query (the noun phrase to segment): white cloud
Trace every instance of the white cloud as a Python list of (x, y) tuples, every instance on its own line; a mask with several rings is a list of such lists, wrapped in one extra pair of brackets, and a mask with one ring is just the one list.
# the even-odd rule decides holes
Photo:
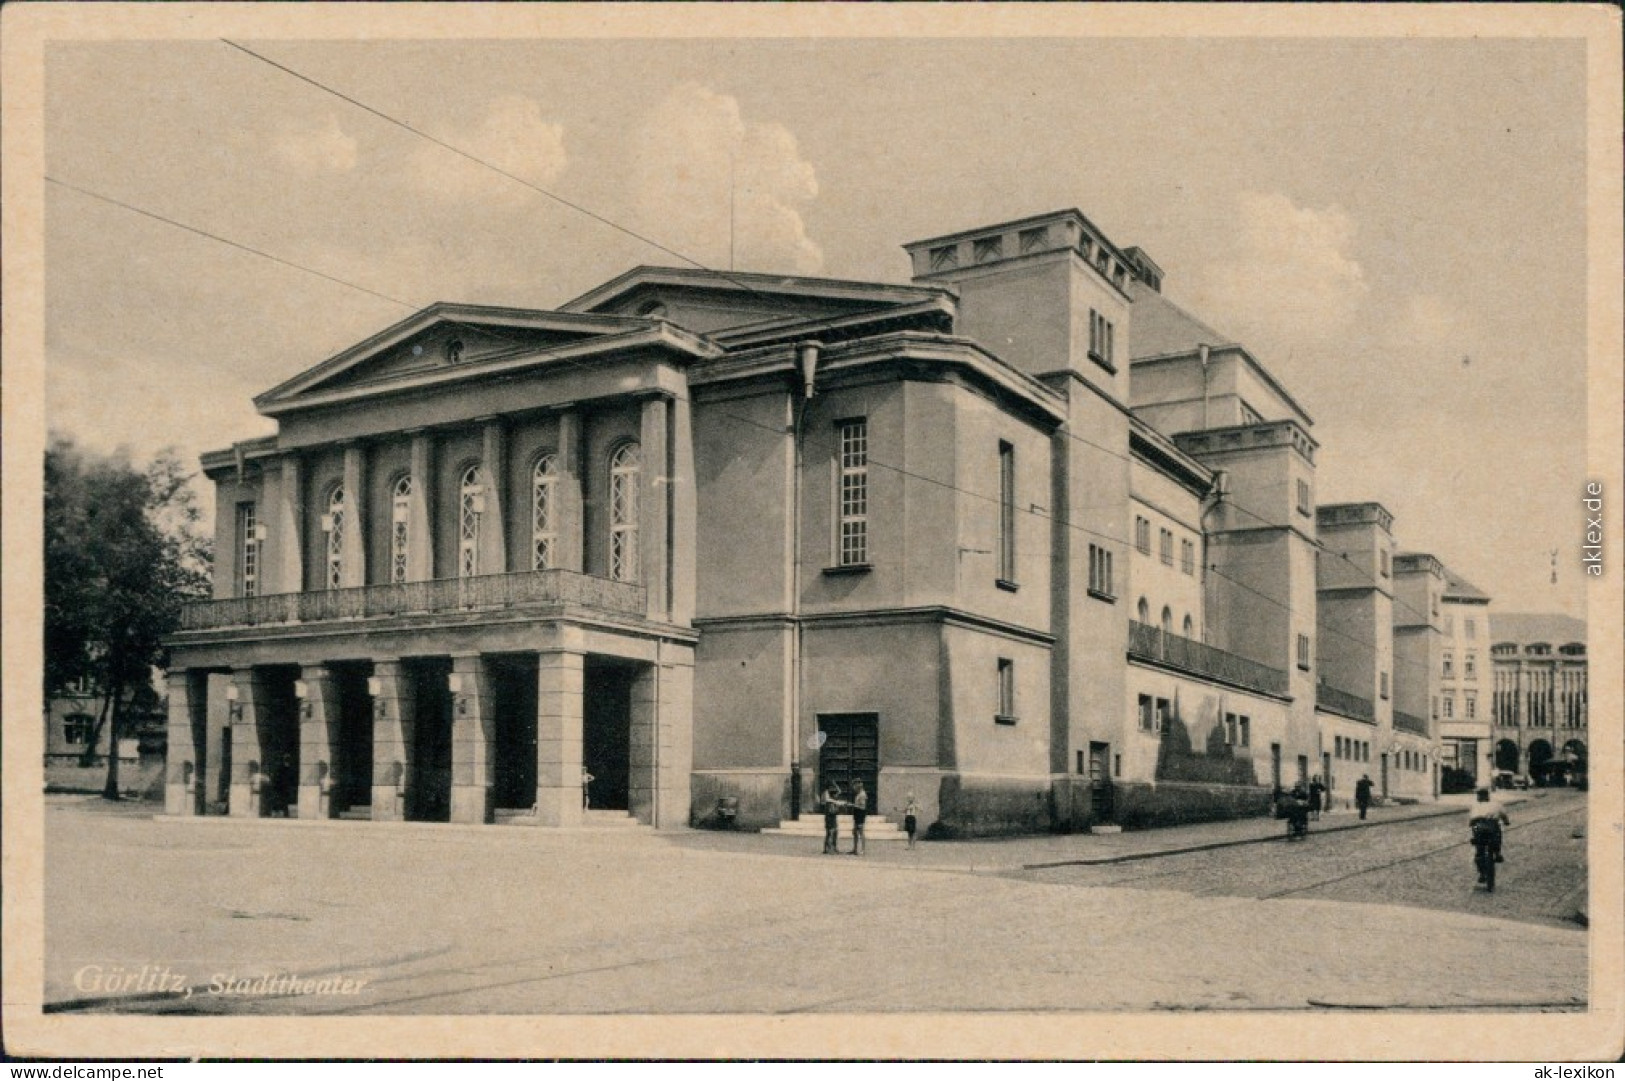
[(644, 120), (633, 143), (636, 155), (631, 171), (632, 200), (641, 230), (676, 251), (712, 267), (729, 266), (730, 202), (732, 206), (733, 262), (740, 270), (815, 272), (823, 267), (823, 250), (808, 236), (801, 212), (819, 192), (814, 167), (802, 157), (794, 134), (780, 124), (746, 120), (737, 99), (690, 82), (676, 86)]
[[(568, 165), (563, 125), (545, 120), (538, 102), (525, 97), (505, 96), (493, 99), (479, 123), (465, 132), (434, 132), (436, 138), (540, 187), (554, 182)], [(522, 186), (438, 146), (424, 142), (414, 151), (413, 172), (420, 185), (451, 201), (473, 196), (489, 199), (495, 197), (515, 202), (534, 197)]]
[(1361, 266), (1351, 253), (1356, 225), (1339, 206), (1318, 209), (1297, 206), (1284, 194), (1247, 192), (1239, 196), (1235, 228), (1222, 244), (1222, 257), (1197, 275), (1194, 309), (1210, 316), (1217, 325), (1263, 351), (1321, 350), (1352, 329), (1370, 287)]
[(274, 154), (284, 162), (303, 172), (350, 172), (357, 164), (357, 141), (342, 130), (335, 116), (327, 113), (320, 121), (287, 121), (281, 124), (273, 136), (271, 145)]

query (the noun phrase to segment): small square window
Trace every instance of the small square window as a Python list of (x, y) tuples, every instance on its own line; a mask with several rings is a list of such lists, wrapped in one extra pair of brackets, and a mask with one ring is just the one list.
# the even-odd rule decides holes
[(978, 263), (990, 262), (1002, 258), (1003, 248), (1003, 236), (998, 236), (976, 239), (973, 243), (973, 260)]
[(947, 245), (931, 249), (929, 256), (931, 270), (935, 271), (955, 268), (959, 266), (959, 253), (957, 245)]
[(1020, 231), (1018, 236), (1020, 253), (1025, 254), (1041, 250), (1048, 245), (1048, 227), (1038, 227)]

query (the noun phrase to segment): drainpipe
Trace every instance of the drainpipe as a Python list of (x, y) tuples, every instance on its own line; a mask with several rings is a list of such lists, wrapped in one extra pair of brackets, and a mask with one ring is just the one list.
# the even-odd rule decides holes
[(1202, 427), (1205, 431), (1209, 426), (1209, 382), (1208, 378), (1210, 357), (1210, 347), (1206, 344), (1198, 344), (1198, 355), (1202, 372), (1203, 392)]
[(793, 630), (791, 663), (792, 725), (790, 817), (799, 818), (802, 802), (802, 774), (803, 630), (800, 617), (801, 609), (802, 549), (804, 490), (803, 475), (804, 450), (803, 441), (806, 408), (815, 391), (816, 373), (820, 355), (820, 343), (807, 340), (796, 345), (796, 366), (800, 379), (802, 392), (793, 407), (793, 452), (792, 575), (790, 599), (790, 616)]

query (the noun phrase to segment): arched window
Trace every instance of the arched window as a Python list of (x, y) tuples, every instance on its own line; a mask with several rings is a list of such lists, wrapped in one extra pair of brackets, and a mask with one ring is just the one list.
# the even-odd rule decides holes
[(404, 475), (397, 479), (392, 488), (391, 541), (390, 582), (398, 583), (407, 581), (410, 539), (410, 517), (413, 482), (410, 475)]
[(532, 486), (533, 570), (546, 570), (554, 565), (556, 558), (555, 551), (557, 542), (556, 507), (557, 457), (553, 454), (545, 454), (537, 460), (533, 469)]
[(1142, 597), (1138, 602), (1137, 609), (1138, 622), (1145, 624), (1149, 624), (1150, 612), (1148, 603), (1146, 599)]
[(326, 534), (326, 588), (335, 589), (341, 587), (343, 570), (343, 539), (345, 524), (345, 493), (343, 485), (333, 487), (328, 499), (323, 524)]
[(460, 482), (459, 517), (459, 556), (458, 569), (460, 578), (479, 575), (479, 552), (481, 521), (483, 517), (485, 493), (484, 474), (481, 465), (476, 463), (467, 467), (462, 474)]
[(1193, 637), (1193, 621), (1191, 615), (1187, 614), (1184, 618), (1182, 628), (1182, 633), (1184, 637), (1189, 638)]
[(635, 581), (639, 577), (638, 558), (638, 490), (641, 461), (639, 445), (630, 443), (618, 448), (610, 461), (610, 578), (620, 581)]
[(1169, 634), (1172, 630), (1172, 614), (1170, 608), (1166, 606), (1162, 609), (1161, 618), (1161, 628), (1164, 634)]

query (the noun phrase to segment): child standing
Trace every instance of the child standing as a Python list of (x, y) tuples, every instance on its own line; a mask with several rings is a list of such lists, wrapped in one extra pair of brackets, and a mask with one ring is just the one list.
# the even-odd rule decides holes
[(903, 810), (904, 816), (904, 827), (907, 838), (907, 848), (914, 849), (917, 838), (918, 816), (919, 808), (914, 794), (910, 792)]

